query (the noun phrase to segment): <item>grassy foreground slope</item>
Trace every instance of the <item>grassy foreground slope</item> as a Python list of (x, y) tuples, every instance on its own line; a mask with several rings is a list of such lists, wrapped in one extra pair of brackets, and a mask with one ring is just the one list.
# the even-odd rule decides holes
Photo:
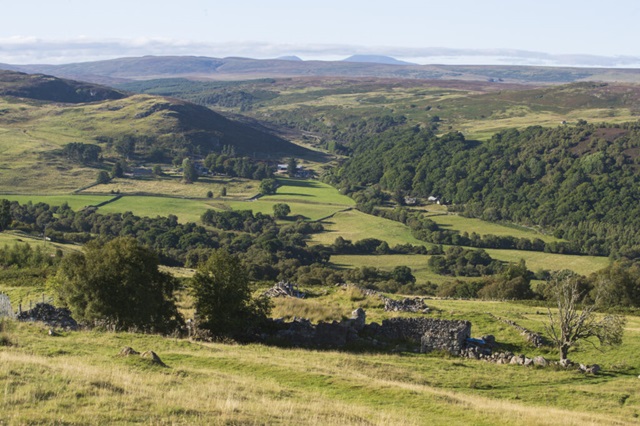
[[(248, 424), (301, 424), (308, 425), (355, 424), (361, 425), (476, 424), (482, 425), (511, 424), (536, 425), (639, 424), (640, 400), (636, 393), (638, 368), (632, 363), (639, 347), (638, 332), (640, 325), (637, 317), (631, 317), (625, 336), (625, 346), (605, 354), (590, 350), (579, 355), (580, 359), (601, 363), (606, 372), (598, 376), (587, 376), (571, 371), (504, 366), (440, 355), (348, 353), (275, 348), (258, 345), (233, 345), (198, 343), (155, 336), (124, 333), (70, 332), (58, 337), (47, 336), (46, 328), (36, 324), (3, 323), (3, 327), (16, 346), (0, 348), (0, 421), (10, 424), (62, 422), (68, 424), (131, 423)], [(501, 342), (531, 355), (537, 351), (526, 346), (517, 332), (479, 312), (490, 310), (502, 316), (507, 314), (535, 330), (535, 308), (506, 303), (431, 301), (437, 315), (472, 320), (474, 334), (493, 332)], [(156, 351), (168, 367), (154, 366), (139, 358), (123, 358), (116, 355), (123, 346)]]

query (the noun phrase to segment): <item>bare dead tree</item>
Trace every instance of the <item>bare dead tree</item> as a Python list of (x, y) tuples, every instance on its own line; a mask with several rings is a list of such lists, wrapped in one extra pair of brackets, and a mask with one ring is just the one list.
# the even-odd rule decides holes
[(557, 312), (553, 312), (548, 308), (548, 322), (546, 328), (552, 339), (560, 351), (561, 360), (567, 359), (569, 349), (581, 341), (590, 343), (597, 347), (594, 342), (596, 338), (600, 345), (617, 345), (621, 343), (626, 319), (619, 315), (607, 315), (599, 319), (595, 311), (596, 303), (582, 306), (581, 310), (579, 304), (583, 295), (578, 286), (578, 281), (573, 277), (553, 277), (550, 283), (552, 296), (557, 304)]

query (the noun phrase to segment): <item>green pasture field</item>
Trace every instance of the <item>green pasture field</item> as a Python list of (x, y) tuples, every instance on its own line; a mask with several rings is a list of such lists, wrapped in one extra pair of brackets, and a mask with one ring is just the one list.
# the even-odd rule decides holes
[(311, 243), (331, 245), (339, 235), (345, 239), (355, 241), (367, 238), (377, 238), (386, 242), (391, 246), (398, 244), (431, 245), (413, 237), (409, 228), (401, 223), (371, 215), (366, 214), (356, 210), (337, 213), (332, 217), (321, 222), (325, 228), (325, 232), (313, 235), (310, 241)]
[(534, 230), (530, 230), (522, 227), (512, 227), (485, 221), (480, 219), (463, 217), (456, 214), (438, 214), (427, 216), (444, 229), (448, 229), (458, 231), (461, 233), (466, 232), (470, 234), (474, 232), (480, 235), (485, 235), (490, 234), (498, 236), (510, 236), (518, 238), (526, 238), (531, 240), (538, 238), (546, 242), (562, 241), (552, 236), (539, 233)]
[[(191, 342), (187, 340), (140, 334), (90, 331), (66, 332), (55, 338), (47, 335), (48, 327), (37, 324), (20, 324), (4, 320), (0, 332), (12, 346), (0, 346), (0, 418), (7, 424), (44, 423), (88, 424), (115, 423), (231, 424), (372, 425), (470, 424), (569, 425), (637, 425), (640, 403), (637, 391), (639, 368), (636, 355), (640, 349), (640, 318), (629, 315), (623, 345), (601, 353), (588, 345), (569, 355), (577, 362), (601, 364), (603, 373), (594, 377), (570, 370), (531, 368), (515, 365), (501, 365), (435, 354), (396, 353), (357, 353), (278, 348), (255, 344), (241, 345)], [(543, 333), (546, 308), (502, 302), (427, 300), (434, 317), (471, 320), (473, 337), (491, 333), (503, 346), (517, 353), (557, 358), (556, 352), (549, 348), (536, 349), (526, 342), (517, 330), (492, 318), (488, 311)], [(363, 305), (375, 320), (385, 317), (376, 301), (343, 290), (329, 289), (328, 295), (306, 299), (300, 303), (326, 303), (334, 300), (343, 311)], [(118, 357), (118, 353), (123, 346), (155, 351), (168, 367), (155, 366), (138, 357)]]
[(76, 251), (81, 249), (81, 247), (73, 244), (62, 244), (54, 242), (46, 242), (39, 238), (27, 235), (19, 231), (4, 231), (0, 233), (0, 246), (18, 244), (30, 244), (34, 248), (39, 245), (48, 252), (53, 254), (58, 249), (65, 251)]
[(227, 190), (227, 198), (249, 198), (257, 194), (259, 182), (247, 179), (226, 177), (200, 177), (197, 182), (190, 184), (183, 183), (180, 176), (167, 177), (158, 178), (153, 177), (143, 178), (117, 178), (108, 183), (91, 187), (84, 191), (88, 193), (102, 193), (109, 194), (113, 191), (121, 194), (140, 195), (163, 195), (193, 198), (206, 198), (207, 192), (211, 191), (215, 197), (219, 197), (223, 188)]
[(353, 269), (357, 267), (376, 267), (383, 270), (390, 271), (397, 266), (407, 266), (411, 268), (413, 274), (416, 278), (418, 284), (429, 282), (439, 284), (457, 279), (466, 280), (469, 278), (463, 277), (454, 277), (439, 275), (433, 272), (428, 265), (428, 261), (431, 256), (425, 255), (332, 255), (330, 259), (330, 264), (337, 269)]
[(279, 202), (284, 202), (290, 206), (291, 210), (290, 217), (299, 215), (303, 216), (305, 220), (317, 220), (333, 214), (345, 208), (342, 206), (308, 203), (304, 203), (292, 201), (286, 201), (264, 200), (261, 198), (254, 201), (226, 201), (222, 203), (218, 203), (212, 204), (216, 207), (238, 210), (251, 210), (254, 214), (258, 212), (271, 215), (273, 214), (273, 205)]
[(114, 198), (114, 195), (49, 195), (4, 195), (0, 194), (0, 199), (7, 199), (11, 201), (16, 201), (21, 204), (25, 204), (30, 201), (34, 204), (41, 202), (48, 204), (51, 206), (59, 206), (66, 202), (72, 210), (76, 211), (85, 207), (96, 205)]
[(341, 194), (337, 189), (325, 183), (315, 180), (307, 180), (278, 177), (277, 180), (280, 185), (275, 194), (261, 197), (261, 200), (277, 202), (286, 202), (293, 201), (326, 204), (349, 206), (355, 206), (355, 201), (349, 197)]
[(488, 254), (496, 259), (507, 262), (517, 262), (521, 259), (525, 259), (528, 269), (535, 271), (542, 269), (545, 270), (557, 270), (568, 269), (582, 275), (588, 275), (601, 269), (605, 268), (609, 265), (610, 261), (609, 257), (557, 254), (540, 252), (512, 250), (492, 249), (485, 249)]
[(158, 216), (167, 216), (171, 214), (177, 216), (180, 222), (199, 222), (202, 214), (208, 209), (214, 208), (208, 204), (206, 199), (197, 200), (167, 197), (141, 196), (125, 196), (113, 202), (100, 207), (98, 211), (102, 213), (123, 213), (129, 211), (138, 216), (154, 218)]
[[(527, 251), (509, 250), (485, 249), (493, 258), (505, 262), (517, 262), (525, 258), (527, 268), (532, 271), (545, 270), (559, 270), (568, 269), (585, 276), (609, 266), (609, 259), (605, 257), (569, 255)], [(428, 267), (429, 255), (398, 255), (331, 255), (331, 264), (338, 268), (352, 269), (357, 267), (370, 266), (376, 267), (389, 271), (398, 266), (409, 266), (418, 282), (430, 281), (438, 284), (442, 282), (454, 279), (464, 279), (464, 277), (448, 277), (435, 274)]]

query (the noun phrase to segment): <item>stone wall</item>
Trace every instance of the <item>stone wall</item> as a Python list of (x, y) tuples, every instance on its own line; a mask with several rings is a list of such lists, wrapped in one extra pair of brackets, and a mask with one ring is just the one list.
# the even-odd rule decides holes
[(459, 321), (425, 318), (393, 318), (384, 321), (379, 326), (374, 322), (363, 329), (363, 335), (371, 334), (373, 338), (389, 341), (402, 341), (416, 343), (420, 348), (420, 352), (429, 352), (435, 350), (441, 350), (457, 354), (463, 349), (467, 338), (471, 337), (471, 323), (467, 321)]
[(30, 322), (37, 321), (42, 322), (51, 327), (67, 329), (68, 330), (78, 330), (78, 323), (72, 318), (71, 313), (67, 308), (57, 308), (51, 305), (44, 303), (37, 303), (33, 309), (21, 312), (17, 316), (18, 321)]
[(0, 317), (11, 317), (11, 319), (14, 315), (10, 301), (10, 300), (8, 296), (4, 294), (0, 294)]
[(353, 312), (352, 318), (341, 321), (324, 322), (314, 325), (304, 319), (296, 319), (291, 322), (285, 322), (281, 320), (274, 320), (271, 333), (265, 333), (262, 339), (276, 341), (285, 344), (298, 347), (307, 347), (331, 349), (342, 348), (352, 345), (362, 347), (383, 348), (393, 348), (400, 344), (404, 345), (409, 350), (420, 352), (429, 352), (435, 350), (442, 350), (458, 355), (465, 346), (466, 339), (470, 337), (471, 325), (468, 321), (454, 321), (426, 318), (395, 318), (384, 320), (382, 324), (374, 323), (365, 325), (366, 317), (365, 311), (360, 308)]
[(548, 344), (545, 339), (539, 334), (531, 331), (521, 326), (515, 322), (511, 320), (504, 318), (499, 317), (493, 314), (489, 314), (494, 318), (513, 327), (519, 331), (521, 335), (525, 337), (526, 340), (534, 346), (538, 348), (549, 345)]

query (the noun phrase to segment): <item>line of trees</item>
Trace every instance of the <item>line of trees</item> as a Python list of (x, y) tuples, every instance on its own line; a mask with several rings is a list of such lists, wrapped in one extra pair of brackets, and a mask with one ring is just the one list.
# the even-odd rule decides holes
[[(522, 130), (506, 130), (496, 134), (486, 142), (469, 141), (460, 133), (451, 133), (438, 137), (431, 130), (416, 128), (399, 128), (353, 141), (353, 155), (343, 165), (327, 175), (327, 180), (348, 192), (377, 185), (389, 193), (401, 192), (420, 197), (436, 196), (447, 204), (453, 204), (464, 215), (492, 221), (505, 221), (541, 227), (570, 242), (556, 247), (548, 246), (549, 251), (633, 258), (640, 256), (640, 180), (636, 170), (639, 158), (636, 154), (640, 144), (640, 124), (610, 125), (592, 125), (582, 122), (576, 126), (564, 126), (552, 129), (535, 126)], [(378, 201), (370, 195), (362, 205), (365, 209), (374, 207)]]
[[(75, 318), (88, 325), (96, 325), (118, 330), (134, 330), (166, 334), (184, 331), (185, 322), (177, 307), (175, 294), (180, 285), (179, 281), (168, 273), (160, 271), (158, 255), (130, 237), (118, 237), (107, 242), (96, 240), (86, 245), (84, 252), (74, 252), (64, 257), (55, 275), (49, 284), (59, 303), (71, 309)], [(248, 335), (266, 320), (271, 308), (270, 300), (263, 298), (252, 298), (248, 274), (240, 259), (224, 250), (213, 250), (207, 261), (201, 264), (193, 278), (187, 281), (188, 291), (193, 295), (198, 327), (207, 330), (215, 336), (242, 338)]]

